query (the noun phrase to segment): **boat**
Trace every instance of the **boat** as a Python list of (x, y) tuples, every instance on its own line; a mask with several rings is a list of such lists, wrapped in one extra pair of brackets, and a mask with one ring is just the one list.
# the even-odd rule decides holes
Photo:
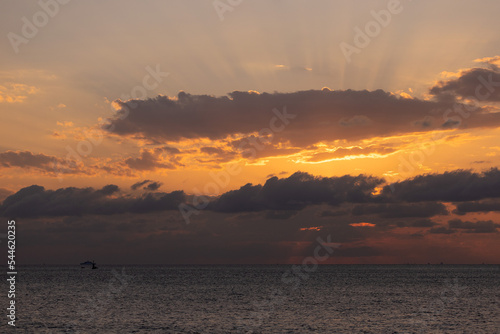
[(98, 267), (97, 267), (95, 262), (93, 261), (88, 261), (80, 263), (81, 269), (85, 269), (89, 268), (94, 269), (98, 269)]

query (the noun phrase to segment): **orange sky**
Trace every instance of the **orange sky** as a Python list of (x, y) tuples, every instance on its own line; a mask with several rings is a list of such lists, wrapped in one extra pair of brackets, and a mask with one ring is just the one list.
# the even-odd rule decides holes
[[(35, 3), (5, 3), (0, 26), (8, 37), (3, 39), (0, 74), (0, 202), (11, 196), (0, 212), (5, 216), (23, 220), (26, 235), (58, 230), (53, 247), (32, 241), (24, 249), (26, 260), (35, 262), (68, 246), (75, 250), (53, 261), (70, 262), (89, 247), (97, 255), (109, 252), (104, 261), (122, 262), (128, 241), (150, 262), (226, 263), (297, 262), (306, 255), (316, 235), (331, 233), (344, 248), (334, 263), (498, 262), (499, 195), (493, 190), (480, 196), (413, 199), (383, 193), (383, 186), (423, 175), (468, 170), (471, 179), (494, 184), (495, 178), (482, 173), (500, 166), (500, 34), (490, 27), (497, 25), (498, 2), (442, 1), (435, 3), (401, 1), (387, 23), (375, 34), (365, 30), (378, 14), (389, 12), (388, 1), (354, 2), (245, 2), (222, 15), (209, 3), (155, 2), (150, 6), (112, 1), (105, 4), (92, 1), (61, 5), (58, 12), (27, 38), (22, 16), (30, 19), (44, 9)], [(369, 200), (344, 198), (341, 203), (313, 199), (297, 209), (288, 207), (298, 199), (292, 197), (286, 205), (248, 205), (267, 190), (254, 188), (255, 193), (233, 192), (248, 184), (267, 185), (274, 176), (284, 184), (298, 171), (329, 180), (363, 174), (386, 180), (373, 187)], [(154, 200), (176, 191), (184, 191), (187, 205), (199, 194), (214, 202), (193, 216), (189, 225), (176, 209), (116, 210), (112, 215), (87, 207), (39, 211), (33, 207), (50, 207), (54, 202), (52, 191), (67, 188), (98, 190), (111, 183), (119, 188), (105, 194), (106, 201), (131, 199)], [(433, 202), (445, 206), (448, 214), (387, 216), (381, 212), (355, 215), (355, 205)], [(112, 243), (106, 247), (104, 237), (70, 246), (92, 218), (98, 220)], [(492, 210), (453, 212), (460, 203), (494, 201)], [(246, 204), (236, 209), (221, 200), (240, 193)], [(420, 218), (433, 220), (420, 226), (403, 226), (401, 220), (412, 224)], [(347, 57), (341, 46), (347, 43), (358, 50)], [(460, 189), (466, 195), (479, 181), (470, 181)], [(369, 42), (361, 46), (357, 30), (364, 31)], [(321, 216), (321, 212), (339, 209), (343, 214)], [(34, 185), (45, 187), (37, 190), (18, 191)], [(434, 186), (454, 189), (452, 183)], [(246, 230), (246, 223), (262, 228)], [(190, 251), (194, 246), (207, 256)], [(185, 254), (176, 258), (176, 247)]]

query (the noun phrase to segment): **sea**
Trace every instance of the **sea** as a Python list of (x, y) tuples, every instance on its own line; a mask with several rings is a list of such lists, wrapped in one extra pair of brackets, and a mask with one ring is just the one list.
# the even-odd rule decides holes
[(167, 266), (114, 266), (100, 265), (97, 270), (82, 269), (78, 266), (47, 266), (19, 266), (16, 281), (16, 314), (15, 329), (6, 323), (7, 291), (1, 293), (4, 316), (0, 329), (2, 333), (254, 333), (500, 333), (500, 265), (324, 265), (314, 266), (292, 265), (203, 265)]

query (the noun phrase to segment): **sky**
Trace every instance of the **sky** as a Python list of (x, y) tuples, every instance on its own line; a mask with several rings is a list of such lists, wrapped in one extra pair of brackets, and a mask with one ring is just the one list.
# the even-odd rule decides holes
[(326, 263), (498, 263), (500, 252), (500, 33), (496, 28), (500, 3), (495, 1), (250, 1), (246, 0), (168, 1), (109, 1), (43, 0), (38, 2), (6, 0), (0, 4), (0, 138), (0, 215), (5, 222), (15, 218), (18, 234), (18, 258), (25, 263), (78, 263), (91, 258), (100, 263), (139, 264), (300, 263), (313, 254), (317, 242), (335, 247), (335, 253)]

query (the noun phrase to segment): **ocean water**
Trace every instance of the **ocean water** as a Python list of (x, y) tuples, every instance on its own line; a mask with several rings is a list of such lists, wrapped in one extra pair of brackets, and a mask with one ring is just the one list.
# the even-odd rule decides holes
[[(500, 333), (500, 266), (494, 265), (327, 265), (306, 268), (289, 265), (246, 266), (100, 266), (98, 270), (83, 270), (76, 266), (34, 266), (18, 268), (16, 302), (16, 333)], [(4, 317), (0, 329), (2, 333), (13, 332)], [(7, 305), (6, 294), (2, 293), (2, 305)]]

